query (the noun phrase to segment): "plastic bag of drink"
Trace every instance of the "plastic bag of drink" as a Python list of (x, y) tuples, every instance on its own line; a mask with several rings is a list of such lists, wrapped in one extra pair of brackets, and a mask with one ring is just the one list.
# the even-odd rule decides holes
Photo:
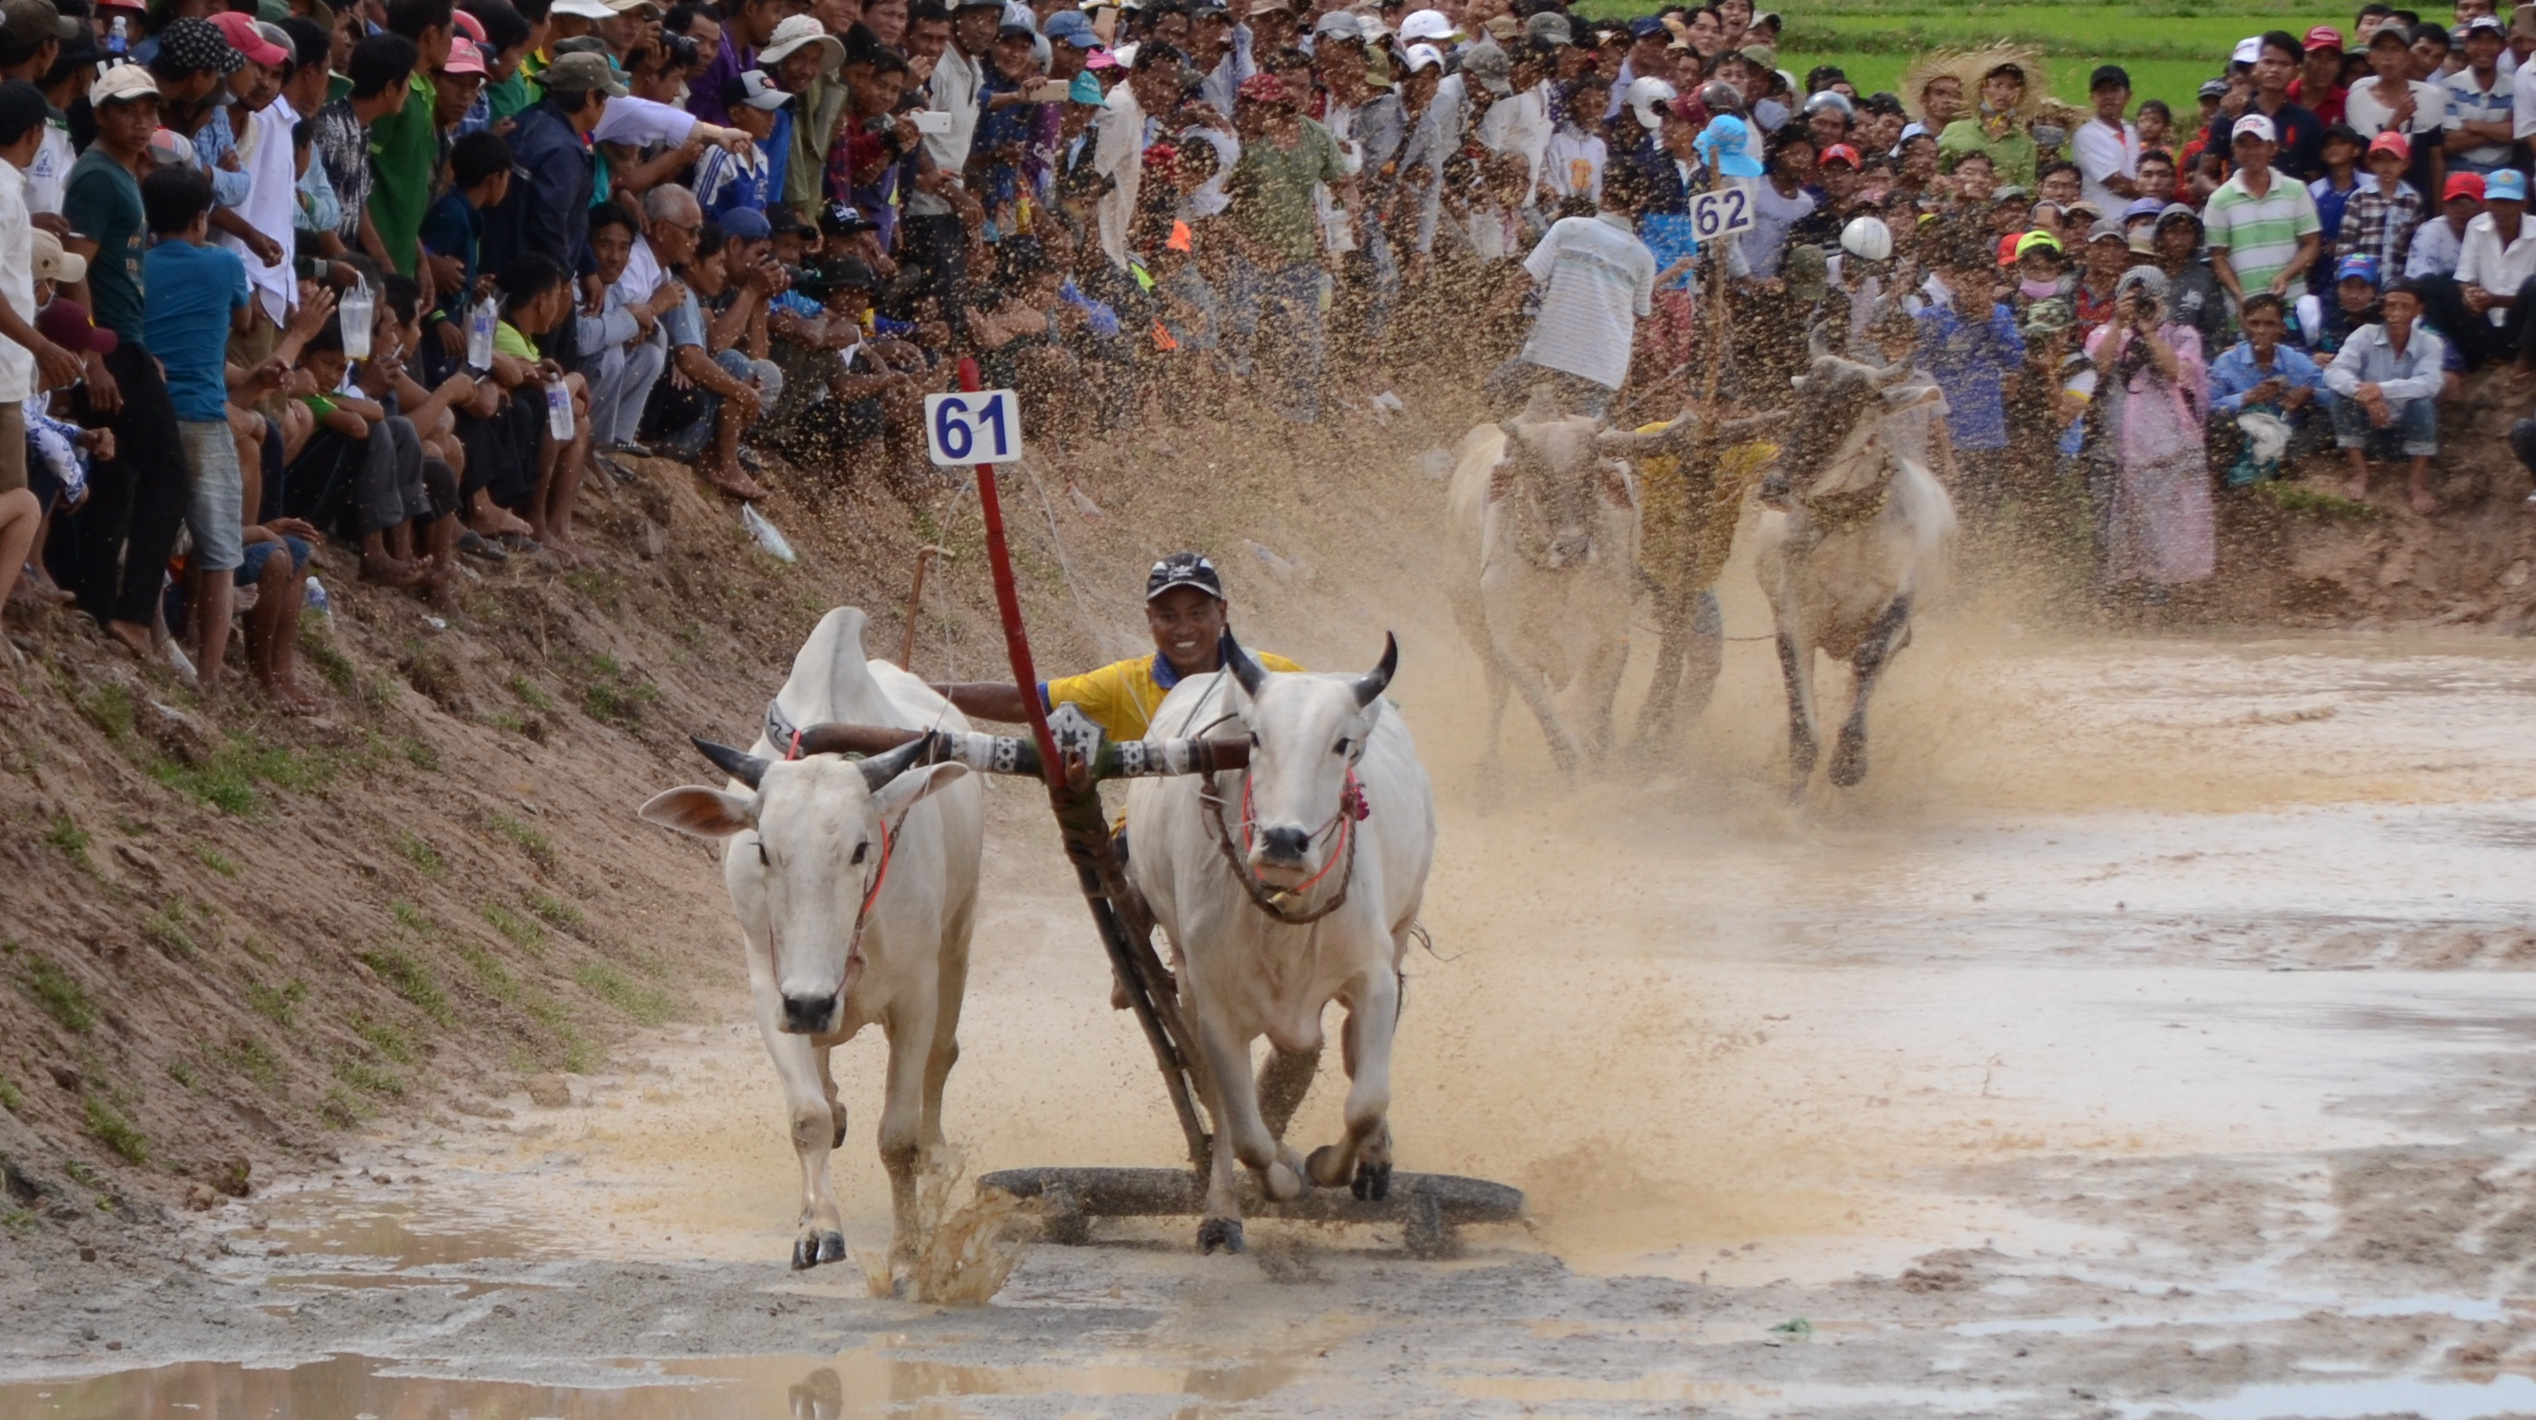
[(785, 536), (751, 504), (742, 504), (741, 521), (761, 549), (784, 563), (797, 562), (797, 555)]
[(365, 360), (371, 355), (374, 325), (375, 299), (365, 280), (361, 280), (341, 297), (338, 307), (343, 353), (349, 361)]

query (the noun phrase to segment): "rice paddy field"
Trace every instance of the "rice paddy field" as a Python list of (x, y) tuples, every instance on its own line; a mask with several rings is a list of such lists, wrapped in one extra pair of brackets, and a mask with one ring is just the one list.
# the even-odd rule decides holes
[[(2349, 35), (2355, 4), (2302, 5), (2270, 0), (2212, 0), (2208, 3), (2046, 3), (1946, 4), (1931, 0), (1756, 0), (1760, 9), (1778, 9), (1785, 19), (1780, 66), (1799, 76), (1819, 62), (1838, 64), (1863, 93), (1890, 88), (1916, 57), (1932, 49), (1973, 47), (2004, 39), (2032, 45), (2045, 56), (2053, 95), (2084, 106), (2087, 75), (2101, 62), (2121, 63), (2132, 75), (2136, 98), (2160, 98), (2188, 117), (2199, 83), (2218, 74), (2236, 41), (2275, 27), (2301, 33), (2315, 24), (2332, 24)], [(1595, 17), (1623, 17), (1653, 11), (1649, 0), (1585, 0), (1580, 9)], [(2448, 21), (2445, 5), (2415, 5), (2427, 18)]]

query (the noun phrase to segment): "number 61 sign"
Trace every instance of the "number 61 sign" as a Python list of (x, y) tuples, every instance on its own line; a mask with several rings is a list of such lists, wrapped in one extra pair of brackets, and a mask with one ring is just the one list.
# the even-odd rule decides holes
[(953, 468), (1016, 461), (1023, 455), (1018, 398), (1011, 389), (957, 393), (934, 394), (924, 397), (924, 417), (929, 455), (934, 464)]
[(1702, 244), (1751, 228), (1757, 223), (1750, 194), (1741, 188), (1729, 187), (1694, 196), (1689, 203), (1693, 234)]

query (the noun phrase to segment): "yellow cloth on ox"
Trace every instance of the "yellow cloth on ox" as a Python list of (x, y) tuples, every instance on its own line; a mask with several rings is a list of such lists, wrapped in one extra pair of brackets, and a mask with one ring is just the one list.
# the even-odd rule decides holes
[[(1683, 458), (1668, 454), (1640, 459), (1641, 566), (1659, 589), (1659, 602), (1675, 602), (1714, 585), (1728, 560), (1746, 492), (1758, 482), (1779, 451), (1774, 444), (1751, 442), (1724, 449), (1713, 466), (1686, 467)], [(1661, 432), (1667, 425), (1653, 422), (1634, 431), (1641, 434)]]

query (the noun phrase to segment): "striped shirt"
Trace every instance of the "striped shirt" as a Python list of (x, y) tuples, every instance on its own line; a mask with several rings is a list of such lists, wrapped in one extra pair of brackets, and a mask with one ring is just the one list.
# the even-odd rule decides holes
[[(2467, 122), (2492, 122), (2512, 124), (2516, 89), (2511, 75), (2496, 71), (2489, 91), (2478, 87), (2471, 67), (2447, 76), (2441, 83), (2447, 92), (2452, 127)], [(2447, 158), (2449, 172), (2488, 173), (2508, 164), (2513, 152), (2510, 143), (2482, 143)]]
[(1537, 321), (1521, 355), (1531, 363), (1575, 375), (1615, 391), (1623, 385), (1629, 371), (1636, 319), (1649, 315), (1656, 271), (1652, 254), (1638, 238), (1628, 219), (1613, 212), (1589, 218), (1569, 217), (1555, 223), (1524, 260), (1525, 269), (1543, 292)]
[(2276, 276), (2294, 260), (2301, 239), (2322, 229), (2314, 201), (2305, 186), (2272, 169), (2268, 191), (2259, 198), (2246, 187), (2246, 173), (2241, 170), (2210, 196), (2205, 212), (2207, 244), (2214, 251), (2223, 251), (2243, 290), (2250, 294), (2267, 291)]

